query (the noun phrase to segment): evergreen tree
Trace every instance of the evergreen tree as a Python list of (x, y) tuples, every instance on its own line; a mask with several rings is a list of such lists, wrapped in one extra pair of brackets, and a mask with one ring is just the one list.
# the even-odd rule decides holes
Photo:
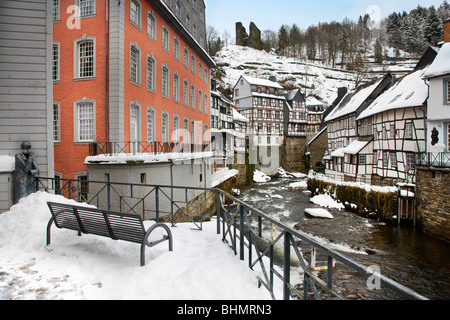
[(443, 40), (444, 32), (443, 28), (443, 24), (437, 13), (436, 9), (433, 6), (429, 8), (427, 19), (424, 28), (424, 34), (427, 41), (430, 45), (434, 46), (436, 45)]
[(383, 48), (380, 40), (379, 37), (376, 41), (374, 48), (374, 52), (375, 60), (376, 63), (382, 63), (384, 59), (383, 54)]
[(289, 35), (288, 28), (284, 25), (282, 25), (278, 33), (278, 51), (280, 55), (286, 55), (288, 47), (290, 42), (289, 39)]

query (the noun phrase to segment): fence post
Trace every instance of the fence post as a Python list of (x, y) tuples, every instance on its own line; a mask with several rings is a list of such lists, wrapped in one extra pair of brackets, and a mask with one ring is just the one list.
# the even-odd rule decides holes
[(109, 182), (107, 184), (107, 207), (108, 211), (111, 211), (111, 197), (110, 190), (111, 186)]
[(286, 232), (284, 236), (284, 265), (283, 276), (284, 280), (283, 281), (284, 285), (283, 292), (283, 296), (284, 300), (290, 300), (290, 290), (289, 286), (290, 280), (290, 243), (289, 234)]
[(217, 220), (217, 233), (219, 236), (220, 232), (220, 220), (221, 214), (220, 197), (220, 193), (218, 189), (216, 192), (216, 206), (217, 210), (216, 214)]
[(244, 235), (244, 215), (245, 209), (243, 205), (240, 205), (240, 260), (244, 260)]
[(161, 222), (159, 220), (159, 187), (155, 187), (155, 205), (156, 217), (156, 221), (157, 223)]

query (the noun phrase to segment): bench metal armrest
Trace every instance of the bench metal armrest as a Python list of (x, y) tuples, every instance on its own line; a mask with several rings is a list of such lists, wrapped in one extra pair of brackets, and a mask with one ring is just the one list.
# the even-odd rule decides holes
[[(145, 248), (146, 246), (151, 247), (153, 247), (162, 242), (167, 241), (169, 242), (169, 251), (173, 252), (173, 238), (172, 233), (170, 229), (167, 225), (163, 224), (156, 224), (147, 230), (147, 231), (142, 244), (141, 245), (141, 266), (145, 266)], [(153, 231), (158, 228), (162, 228), (167, 232), (167, 236), (165, 236), (161, 239), (157, 241), (153, 242), (148, 242), (149, 238)]]

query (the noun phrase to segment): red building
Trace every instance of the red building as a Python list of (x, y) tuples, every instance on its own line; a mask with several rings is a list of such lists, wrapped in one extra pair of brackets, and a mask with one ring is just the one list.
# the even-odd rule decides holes
[[(163, 0), (53, 0), (54, 37), (53, 58), (54, 106), (55, 174), (65, 179), (87, 179), (87, 169), (84, 161), (87, 156), (100, 152), (107, 153), (120, 152), (170, 152), (172, 146), (179, 142), (201, 145), (210, 141), (202, 135), (210, 128), (210, 69), (215, 64), (190, 31), (180, 22), (181, 15), (176, 16)], [(186, 129), (190, 134), (189, 138), (182, 133), (176, 134), (177, 129)], [(184, 5), (192, 5), (190, 1)]]

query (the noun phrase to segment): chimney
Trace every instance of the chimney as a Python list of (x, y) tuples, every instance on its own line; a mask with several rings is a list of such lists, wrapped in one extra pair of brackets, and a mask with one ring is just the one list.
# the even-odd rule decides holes
[(450, 18), (448, 18), (444, 23), (444, 41), (445, 43), (449, 43), (450, 41)]

